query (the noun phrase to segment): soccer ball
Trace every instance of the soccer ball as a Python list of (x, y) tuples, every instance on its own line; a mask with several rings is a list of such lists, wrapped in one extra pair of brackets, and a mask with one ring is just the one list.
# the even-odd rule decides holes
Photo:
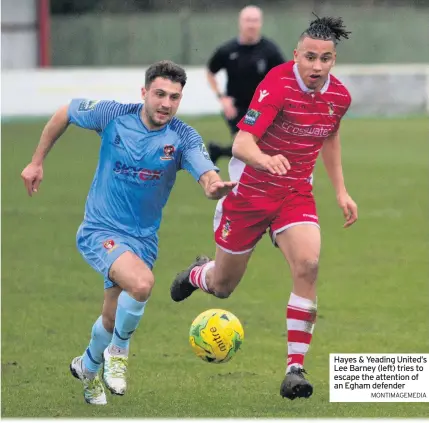
[(244, 339), (244, 331), (240, 321), (236, 316), (226, 310), (218, 309), (210, 309), (198, 315), (192, 323), (189, 334), (189, 341), (194, 352), (198, 357), (207, 362), (214, 363), (224, 363), (229, 361), (236, 353), (239, 349)]

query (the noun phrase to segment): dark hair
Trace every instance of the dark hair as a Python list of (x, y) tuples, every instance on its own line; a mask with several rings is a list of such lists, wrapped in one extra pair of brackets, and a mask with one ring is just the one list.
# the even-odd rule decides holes
[(173, 82), (177, 82), (181, 84), (182, 88), (185, 86), (187, 79), (186, 73), (184, 69), (178, 65), (171, 61), (167, 60), (163, 60), (155, 63), (150, 66), (146, 71), (145, 76), (145, 86), (147, 87), (158, 77), (169, 79)]
[(335, 45), (343, 38), (348, 39), (351, 32), (345, 30), (342, 18), (326, 17), (320, 18), (313, 13), (317, 19), (310, 22), (310, 26), (301, 34), (300, 40), (306, 37), (309, 37), (313, 39), (328, 40), (333, 41)]

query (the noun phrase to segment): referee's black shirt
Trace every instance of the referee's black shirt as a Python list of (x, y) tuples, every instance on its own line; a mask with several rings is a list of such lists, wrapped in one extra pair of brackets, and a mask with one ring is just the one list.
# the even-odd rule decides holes
[(250, 45), (240, 44), (237, 37), (225, 43), (218, 48), (208, 62), (208, 69), (215, 75), (220, 69), (225, 69), (227, 73), (227, 88), (226, 95), (233, 97), (237, 108), (247, 108), (251, 101), (254, 93), (258, 85), (272, 68), (286, 61), (277, 45), (269, 39), (262, 37), (258, 43)]

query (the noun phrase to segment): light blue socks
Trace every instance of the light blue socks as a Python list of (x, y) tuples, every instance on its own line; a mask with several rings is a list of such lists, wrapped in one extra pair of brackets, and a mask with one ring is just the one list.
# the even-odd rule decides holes
[(99, 317), (94, 324), (92, 330), (91, 339), (88, 347), (83, 355), (83, 362), (85, 369), (91, 372), (96, 372), (100, 369), (103, 358), (103, 353), (106, 348), (110, 344), (113, 334), (107, 331), (104, 327), (102, 320), (102, 316)]
[(126, 291), (122, 291), (118, 298), (118, 300), (113, 337), (111, 342), (112, 346), (122, 349), (128, 349), (131, 336), (136, 329), (143, 315), (147, 301), (141, 302), (136, 300), (129, 295)]

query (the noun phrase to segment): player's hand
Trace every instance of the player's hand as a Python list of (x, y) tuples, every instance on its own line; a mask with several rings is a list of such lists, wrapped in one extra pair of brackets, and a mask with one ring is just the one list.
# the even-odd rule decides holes
[(222, 97), (221, 102), (223, 109), (224, 114), (227, 119), (229, 120), (234, 119), (237, 115), (237, 110), (235, 106), (234, 105), (234, 101), (232, 97)]
[(284, 156), (280, 154), (272, 156), (266, 154), (262, 154), (260, 158), (256, 167), (258, 169), (267, 171), (274, 175), (285, 175), (289, 171), (291, 167), (289, 162)]
[(43, 179), (43, 165), (39, 164), (30, 163), (30, 164), (26, 166), (24, 170), (22, 171), (21, 176), (24, 182), (25, 187), (27, 190), (29, 196), (32, 196), (33, 193), (37, 193), (40, 185)]
[(227, 181), (216, 181), (209, 185), (206, 191), (206, 196), (211, 199), (220, 199), (232, 191), (232, 190), (237, 184), (237, 182)]
[(358, 209), (357, 205), (354, 201), (347, 193), (337, 195), (337, 200), (338, 204), (343, 211), (343, 214), (346, 221), (343, 227), (348, 228), (356, 222), (358, 218)]

